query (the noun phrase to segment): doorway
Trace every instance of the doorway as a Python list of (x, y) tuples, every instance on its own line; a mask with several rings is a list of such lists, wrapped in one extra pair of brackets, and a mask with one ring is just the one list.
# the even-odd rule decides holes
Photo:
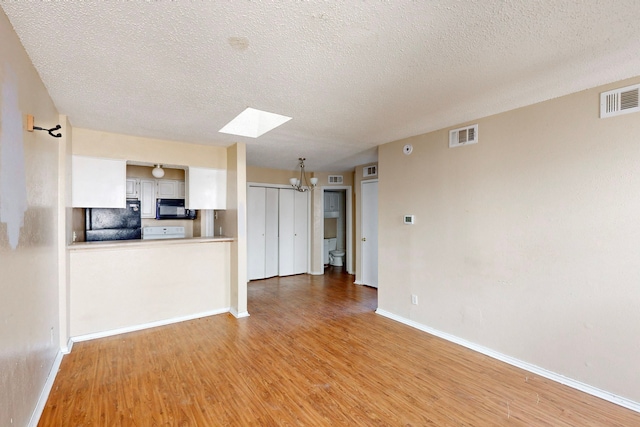
[[(322, 260), (324, 266), (342, 270), (349, 274), (353, 274), (352, 247), (352, 192), (350, 186), (331, 186), (329, 187), (323, 187), (323, 206), (324, 218), (322, 231), (323, 239), (323, 249)], [(340, 263), (330, 256), (330, 250), (336, 250), (343, 254), (341, 261), (342, 265), (335, 266)]]
[(361, 188), (361, 199), (362, 209), (361, 222), (361, 247), (362, 275), (361, 284), (377, 288), (378, 286), (378, 180), (362, 181)]

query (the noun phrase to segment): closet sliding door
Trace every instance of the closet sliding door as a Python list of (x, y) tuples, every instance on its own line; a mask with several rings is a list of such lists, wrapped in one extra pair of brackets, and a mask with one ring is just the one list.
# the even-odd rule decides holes
[(257, 280), (277, 276), (283, 276), (308, 273), (308, 245), (309, 197), (308, 192), (299, 192), (292, 189), (269, 187), (264, 187), (249, 185), (247, 195), (248, 280)]
[(266, 192), (265, 223), (265, 278), (278, 276), (279, 272), (278, 267), (278, 255), (279, 213), (278, 203), (279, 195), (279, 190), (276, 188), (265, 188)]
[(248, 228), (247, 232), (248, 242), (248, 280), (262, 279), (278, 275), (278, 189), (272, 188), (250, 186), (247, 195), (247, 208)]
[(261, 187), (253, 187), (249, 186), (247, 194), (247, 249), (248, 279), (253, 280), (265, 278), (265, 256), (266, 246), (265, 231), (266, 223), (265, 219), (266, 211), (266, 195), (265, 188)]
[(308, 221), (309, 217), (308, 210), (308, 192), (303, 192), (294, 191), (294, 251), (293, 264), (294, 274), (308, 273), (308, 251), (309, 247), (308, 240)]
[(294, 275), (294, 236), (295, 232), (294, 225), (294, 196), (297, 191), (285, 189), (280, 189), (279, 200), (279, 276)]
[(299, 192), (292, 189), (280, 189), (279, 206), (279, 275), (282, 276), (307, 273), (308, 271), (308, 192)]

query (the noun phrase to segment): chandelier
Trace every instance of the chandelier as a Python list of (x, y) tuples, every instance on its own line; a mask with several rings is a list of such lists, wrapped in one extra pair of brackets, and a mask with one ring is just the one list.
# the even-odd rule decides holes
[(316, 186), (318, 182), (318, 178), (314, 177), (307, 179), (306, 175), (304, 171), (304, 164), (305, 158), (299, 158), (300, 178), (292, 177), (289, 181), (292, 187), (296, 190), (300, 192), (304, 192), (308, 190), (313, 190)]

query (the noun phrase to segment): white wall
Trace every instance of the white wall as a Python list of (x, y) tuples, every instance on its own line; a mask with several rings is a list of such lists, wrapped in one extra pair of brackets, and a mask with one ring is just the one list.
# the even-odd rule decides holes
[(247, 223), (246, 154), (246, 144), (238, 143), (227, 148), (227, 153), (229, 160), (228, 165), (227, 188), (227, 207), (223, 220), (225, 232), (236, 237), (231, 244), (230, 271), (231, 313), (237, 317), (248, 317), (247, 304)]
[[(379, 150), (380, 182), (380, 228), (379, 305), (380, 309), (640, 403), (640, 321), (640, 113), (599, 120), (599, 92), (640, 82), (637, 78), (470, 122), (479, 124), (479, 144), (449, 150), (447, 129), (380, 146)], [(416, 225), (402, 225), (402, 214), (415, 214)], [(411, 142), (415, 148), (411, 156), (403, 155), (402, 146)], [(419, 305), (411, 305), (411, 293), (419, 296)]]
[(200, 242), (196, 241), (191, 242), (185, 241), (147, 242), (139, 244), (125, 243), (99, 246), (95, 245), (83, 246), (71, 249), (70, 328), (73, 337), (132, 327), (145, 324), (229, 309), (230, 305), (230, 242)]
[(4, 13), (0, 11), (0, 264), (0, 426), (27, 425), (59, 349), (58, 282), (58, 239), (63, 238), (58, 233), (59, 202), (65, 197), (58, 197), (58, 141), (44, 132), (25, 132), (23, 121), (27, 113), (35, 116), (35, 125), (48, 128), (58, 124), (59, 116), (45, 88)]

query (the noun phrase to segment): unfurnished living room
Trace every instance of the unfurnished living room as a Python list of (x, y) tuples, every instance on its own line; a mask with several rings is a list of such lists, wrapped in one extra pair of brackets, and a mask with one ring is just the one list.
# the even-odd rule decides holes
[(0, 2), (0, 426), (150, 425), (235, 426), (255, 425), (524, 426), (640, 426), (640, 191), (640, 5), (637, 0), (611, 2), (539, 1), (342, 2), (332, 1), (146, 2)]

